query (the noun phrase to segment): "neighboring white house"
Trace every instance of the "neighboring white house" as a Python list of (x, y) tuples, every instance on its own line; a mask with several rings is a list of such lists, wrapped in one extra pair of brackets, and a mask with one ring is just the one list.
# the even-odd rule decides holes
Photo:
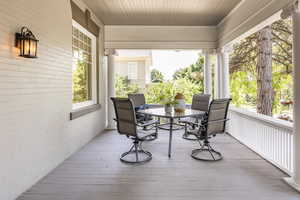
[(151, 80), (150, 75), (150, 69), (152, 65), (152, 55), (151, 50), (138, 50), (134, 51), (126, 50), (119, 50), (115, 60), (115, 67), (116, 75), (123, 76), (123, 77), (127, 76), (131, 83), (135, 83), (139, 85), (140, 89), (146, 87), (146, 84), (150, 83)]

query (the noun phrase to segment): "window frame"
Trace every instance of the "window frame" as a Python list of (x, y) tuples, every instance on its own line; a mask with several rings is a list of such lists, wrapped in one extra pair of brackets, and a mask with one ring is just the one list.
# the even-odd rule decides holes
[[(97, 37), (82, 26), (77, 22), (74, 20), (72, 20), (72, 27), (76, 28), (86, 35), (91, 39), (91, 53), (92, 59), (90, 73), (89, 82), (89, 86), (88, 90), (91, 92), (91, 100), (86, 101), (77, 103), (72, 103), (72, 110), (76, 110), (97, 104), (97, 99), (98, 94), (97, 89)], [(72, 99), (73, 97), (73, 80), (72, 82)], [(72, 66), (74, 61), (73, 53), (72, 56)], [(73, 50), (73, 45), (72, 47), (72, 52)], [(73, 39), (73, 35), (72, 33), (72, 37)], [(73, 78), (73, 73), (72, 76)]]
[(137, 80), (138, 78), (138, 62), (134, 61), (131, 61), (127, 63), (128, 79), (131, 80)]

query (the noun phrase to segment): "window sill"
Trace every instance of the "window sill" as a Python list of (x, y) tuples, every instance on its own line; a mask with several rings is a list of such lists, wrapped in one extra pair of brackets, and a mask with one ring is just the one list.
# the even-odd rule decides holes
[(87, 106), (80, 108), (77, 109), (72, 111), (70, 114), (70, 120), (73, 120), (80, 117), (95, 111), (101, 109), (101, 105), (99, 104), (95, 104), (93, 105)]

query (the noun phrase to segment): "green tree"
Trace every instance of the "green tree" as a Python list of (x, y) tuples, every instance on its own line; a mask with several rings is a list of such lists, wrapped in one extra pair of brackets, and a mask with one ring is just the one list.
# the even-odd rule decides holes
[(148, 86), (147, 91), (145, 95), (147, 103), (154, 104), (159, 104), (172, 101), (177, 93), (182, 93), (185, 97), (185, 99), (186, 103), (191, 104), (193, 95), (199, 93), (203, 91), (203, 87), (199, 84), (197, 84), (193, 82), (186, 78), (182, 78), (180, 79), (179, 79), (162, 83), (154, 83)]
[(145, 93), (146, 102), (150, 104), (163, 104), (169, 102), (170, 102), (174, 99), (176, 90), (175, 92), (174, 83), (171, 81), (166, 81), (168, 82), (159, 83), (155, 83), (151, 84), (148, 86), (146, 94)]
[(178, 70), (173, 74), (173, 79), (175, 80), (182, 79), (187, 79), (192, 82), (194, 83), (203, 85), (203, 78), (204, 62), (204, 57), (199, 55), (197, 62), (189, 66)]
[(73, 86), (73, 103), (77, 103), (87, 101), (90, 99), (89, 90), (89, 81), (88, 76), (89, 72), (88, 68), (88, 64), (84, 62), (78, 60), (75, 71), (73, 71), (72, 79), (73, 83), (72, 88)]
[(152, 69), (151, 72), (151, 82), (154, 83), (162, 83), (164, 81), (164, 77), (162, 73), (158, 70), (156, 69)]
[[(254, 109), (257, 105), (257, 112), (264, 114), (271, 115), (274, 113), (281, 113), (282, 109), (279, 101), (283, 98), (292, 98), (291, 95), (282, 95), (285, 94), (292, 94), (286, 91), (287, 90), (291, 91), (292, 79), (291, 80), (292, 66), (292, 24), (291, 19), (277, 21), (258, 32), (253, 34), (234, 45), (234, 50), (231, 56), (230, 62), (231, 88), (231, 93), (234, 105), (251, 105), (255, 102)], [(247, 77), (255, 77), (256, 82), (255, 85), (247, 85), (251, 88), (257, 88), (257, 90), (251, 91), (253, 93), (247, 95), (252, 99), (247, 99), (245, 95), (241, 95), (241, 91), (232, 89), (238, 87), (242, 87), (247, 84), (254, 84), (253, 80), (249, 83), (246, 78), (243, 84), (237, 77), (241, 78), (242, 74), (238, 72), (247, 72)], [(291, 87), (288, 90), (287, 87)]]
[(137, 84), (131, 83), (127, 76), (122, 76), (116, 75), (115, 80), (115, 92), (117, 97), (127, 97), (129, 93), (135, 93), (139, 92), (140, 89)]

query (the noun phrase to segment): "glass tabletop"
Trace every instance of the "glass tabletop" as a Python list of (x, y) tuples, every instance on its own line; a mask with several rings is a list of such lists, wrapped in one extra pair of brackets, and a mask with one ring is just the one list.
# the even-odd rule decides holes
[(185, 112), (178, 113), (173, 111), (174, 112), (168, 113), (166, 113), (164, 108), (153, 108), (149, 109), (141, 110), (137, 111), (137, 113), (150, 115), (153, 116), (168, 118), (181, 118), (188, 117), (201, 116), (205, 114), (205, 112), (203, 111), (196, 110), (190, 109), (186, 109)]

